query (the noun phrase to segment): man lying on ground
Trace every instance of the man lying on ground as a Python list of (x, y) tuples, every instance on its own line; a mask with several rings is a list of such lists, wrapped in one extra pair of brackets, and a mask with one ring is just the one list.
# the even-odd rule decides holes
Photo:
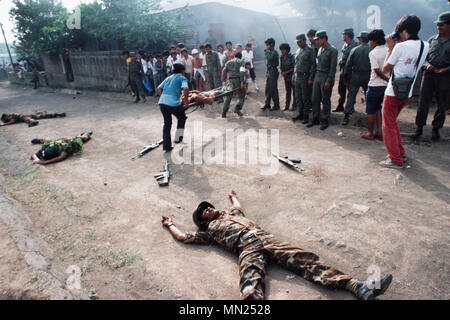
[(65, 138), (54, 140), (40, 139), (38, 138), (31, 141), (34, 144), (42, 144), (41, 149), (35, 154), (31, 156), (31, 160), (33, 160), (33, 164), (38, 164), (45, 165), (62, 161), (75, 153), (81, 153), (82, 151), (83, 144), (90, 140), (90, 138), (93, 133), (92, 131), (89, 131), (71, 139)]
[(30, 128), (39, 124), (39, 119), (46, 119), (60, 117), (65, 117), (67, 113), (54, 113), (40, 112), (33, 114), (21, 114), (17, 113), (7, 114), (2, 114), (1, 119), (2, 123), (0, 123), (0, 126), (10, 125), (23, 122), (27, 123)]
[(171, 218), (162, 216), (162, 224), (167, 227), (176, 239), (187, 244), (202, 244), (207, 245), (216, 244), (239, 255), (240, 273), (240, 300), (263, 300), (265, 287), (264, 280), (268, 263), (272, 261), (308, 280), (329, 288), (346, 290), (352, 292), (358, 299), (371, 300), (385, 292), (392, 281), (392, 274), (386, 274), (380, 279), (362, 281), (345, 274), (330, 266), (323, 263), (316, 254), (304, 250), (287, 243), (278, 240), (262, 229), (254, 222), (245, 217), (235, 191), (231, 191), (229, 197), (233, 206), (229, 212), (216, 210), (214, 206), (207, 202), (202, 202), (194, 212), (193, 217), (194, 223), (199, 227), (199, 231), (192, 233), (182, 233), (174, 224)]

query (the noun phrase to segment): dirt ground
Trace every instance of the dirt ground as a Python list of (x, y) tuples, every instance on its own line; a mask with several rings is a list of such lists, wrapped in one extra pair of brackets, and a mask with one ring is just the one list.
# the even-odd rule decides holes
[[(169, 188), (160, 188), (153, 177), (171, 157), (160, 148), (135, 161), (130, 160), (142, 147), (161, 139), (162, 117), (154, 97), (146, 103), (134, 104), (130, 95), (84, 91), (77, 95), (54, 89), (44, 89), (34, 92), (29, 88), (2, 82), (0, 86), (0, 112), (19, 112), (48, 111), (67, 112), (67, 118), (41, 120), (39, 126), (28, 128), (24, 123), (0, 128), (0, 299), (239, 299), (239, 277), (237, 257), (217, 247), (188, 246), (176, 242), (160, 222), (162, 215), (172, 216), (179, 229), (193, 232), (192, 211), (201, 200), (208, 200), (220, 208), (229, 209), (228, 193), (232, 188), (238, 193), (247, 216), (280, 239), (316, 253), (326, 262), (362, 280), (372, 274), (371, 267), (394, 274), (394, 281), (382, 299), (450, 299), (449, 255), (450, 223), (450, 128), (449, 121), (441, 132), (443, 139), (437, 143), (430, 143), (431, 128), (427, 127), (421, 143), (413, 143), (405, 136), (413, 132), (417, 103), (413, 102), (402, 112), (399, 119), (409, 159), (409, 168), (401, 171), (381, 168), (377, 164), (387, 156), (383, 143), (366, 141), (359, 137), (366, 129), (364, 106), (358, 97), (357, 111), (348, 127), (341, 127), (342, 114), (333, 114), (330, 128), (324, 132), (290, 121), (293, 112), (260, 112), (264, 94), (251, 88), (243, 110), (246, 115), (241, 119), (231, 112), (227, 119), (222, 119), (217, 104), (189, 114), (186, 128), (191, 131), (196, 121), (201, 121), (204, 129), (280, 129), (280, 153), (301, 159), (305, 172), (301, 175), (281, 166), (275, 175), (262, 175), (258, 165), (248, 164), (231, 166), (212, 164), (190, 165), (171, 165), (172, 175)], [(295, 300), (312, 299), (355, 299), (350, 293), (333, 291), (310, 283), (272, 264), (266, 279), (266, 298)], [(86, 130), (94, 130), (93, 139), (85, 145), (83, 154), (49, 166), (32, 166), (28, 158), (37, 148), (29, 143), (35, 137), (57, 138), (74, 136)], [(80, 288), (69, 286), (72, 276), (80, 278)], [(333, 99), (334, 108), (338, 97), (335, 85)], [(174, 152), (178, 152), (186, 146), (177, 145)], [(284, 87), (280, 80), (280, 93), (283, 97)], [(260, 76), (260, 88), (264, 87)]]

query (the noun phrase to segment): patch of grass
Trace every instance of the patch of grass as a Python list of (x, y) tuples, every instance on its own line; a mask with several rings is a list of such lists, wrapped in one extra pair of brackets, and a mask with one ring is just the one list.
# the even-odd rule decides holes
[(137, 261), (143, 259), (139, 255), (131, 254), (123, 250), (119, 249), (109, 249), (109, 250), (101, 252), (97, 254), (97, 259), (100, 260), (101, 264), (108, 266), (111, 270), (115, 270), (121, 268), (125, 266), (133, 265)]

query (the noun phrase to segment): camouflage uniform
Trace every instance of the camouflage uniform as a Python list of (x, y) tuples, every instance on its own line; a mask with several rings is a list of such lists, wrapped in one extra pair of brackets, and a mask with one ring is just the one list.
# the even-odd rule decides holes
[(308, 85), (308, 80), (314, 80), (315, 73), (316, 69), (316, 60), (315, 51), (307, 45), (302, 49), (298, 49), (295, 56), (295, 61), (296, 61), (294, 73), (295, 90), (297, 106), (300, 115), (309, 115), (311, 112), (312, 103), (311, 100), (312, 86)]
[[(291, 100), (291, 93), (294, 97), (293, 107), (296, 107), (297, 103), (296, 104), (295, 91), (295, 87), (292, 86), (293, 72), (292, 72), (285, 77), (284, 78), (286, 93), (286, 109), (289, 109), (290, 104)], [(282, 54), (280, 60), (280, 70), (283, 72), (290, 70), (295, 68), (295, 58), (293, 54), (290, 53), (289, 52), (285, 58)]]
[(344, 108), (345, 100), (346, 100), (347, 90), (345, 72), (345, 66), (349, 56), (352, 49), (358, 46), (358, 45), (353, 39), (349, 44), (345, 43), (342, 49), (342, 55), (340, 67), (340, 76), (339, 80), (338, 91), (340, 96), (338, 105), (337, 109)]
[(216, 244), (239, 255), (240, 273), (240, 300), (264, 300), (264, 281), (268, 264), (272, 261), (308, 280), (330, 288), (341, 289), (345, 288), (351, 277), (329, 266), (322, 263), (317, 255), (276, 239), (270, 234), (261, 229), (258, 225), (245, 217), (241, 209), (237, 208), (231, 208), (230, 212), (222, 213), (220, 217), (210, 223), (205, 231), (200, 231), (193, 233), (187, 233), (184, 243), (195, 244)]
[(278, 52), (274, 49), (275, 50), (265, 50), (266, 61), (267, 71), (267, 75), (265, 91), (265, 107), (270, 108), (271, 99), (273, 100), (275, 109), (279, 109), (280, 105), (279, 101), (278, 82), (279, 73), (278, 69), (279, 61), (279, 56)]
[[(228, 79), (231, 83), (234, 89), (239, 88), (238, 93), (239, 100), (235, 108), (235, 112), (239, 112), (243, 108), (245, 96), (245, 89), (241, 88), (241, 85), (244, 80), (245, 72), (245, 64), (244, 60), (238, 58), (234, 58), (226, 63), (223, 69), (222, 74), (222, 79), (225, 83), (228, 73)], [(227, 111), (228, 112), (231, 100), (234, 94), (230, 94), (226, 96), (223, 108), (222, 116), (226, 116)]]
[(4, 114), (2, 115), (1, 119), (4, 123), (12, 121), (15, 123), (19, 123), (24, 122), (28, 124), (29, 126), (33, 125), (37, 125), (39, 122), (35, 120), (54, 118), (55, 118), (59, 116), (65, 116), (65, 114), (54, 113), (40, 112), (39, 113), (31, 114), (18, 114), (20, 113)]
[(359, 88), (362, 87), (366, 93), (371, 74), (371, 66), (369, 56), (371, 49), (368, 43), (364, 43), (352, 49), (349, 56), (345, 66), (345, 77), (350, 80), (348, 91), (347, 101), (344, 112), (347, 116), (355, 111), (354, 106), (356, 102), (356, 98)]
[(213, 51), (212, 50), (211, 54), (206, 54), (205, 57), (208, 70), (207, 76), (208, 80), (207, 80), (210, 85), (211, 90), (219, 87), (220, 85), (219, 81), (221, 65), (220, 67), (220, 60), (217, 52)]
[[(331, 96), (334, 84), (337, 65), (337, 50), (329, 43), (326, 49), (320, 48), (318, 52), (316, 73), (313, 85), (312, 101), (313, 105), (313, 114), (312, 121), (319, 120), (323, 123), (328, 123), (331, 109)], [(326, 82), (330, 83), (330, 88), (327, 90), (323, 89)], [(321, 102), (323, 105), (323, 109), (321, 112)]]

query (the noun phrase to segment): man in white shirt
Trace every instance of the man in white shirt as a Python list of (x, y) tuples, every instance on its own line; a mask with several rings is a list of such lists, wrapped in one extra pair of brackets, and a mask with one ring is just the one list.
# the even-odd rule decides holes
[(246, 62), (250, 63), (250, 73), (251, 79), (254, 85), (256, 90), (259, 91), (259, 89), (256, 82), (256, 78), (254, 64), (254, 54), (252, 50), (252, 45), (251, 43), (247, 43), (244, 51), (242, 51), (242, 56), (245, 62), (248, 63)]
[(421, 26), (421, 21), (416, 15), (406, 15), (400, 19), (396, 26), (395, 31), (399, 38), (399, 44), (394, 40), (392, 34), (386, 37), (388, 48), (386, 59), (382, 72), (386, 74), (393, 72), (396, 79), (403, 78), (414, 78), (409, 94), (408, 99), (402, 101), (397, 98), (392, 83), (392, 76), (389, 82), (385, 95), (383, 106), (383, 135), (388, 155), (387, 159), (379, 163), (381, 166), (391, 168), (403, 168), (406, 159), (405, 150), (402, 145), (402, 141), (397, 118), (403, 108), (409, 101), (412, 96), (415, 81), (418, 73), (421, 67), (424, 63), (429, 50), (429, 44), (420, 40), (418, 36)]
[(186, 48), (183, 48), (181, 51), (182, 60), (181, 58), (182, 63), (185, 67), (185, 76), (188, 80), (189, 89), (192, 90), (193, 69), (193, 65), (192, 60), (193, 62), (193, 58), (192, 56), (188, 54), (188, 52)]
[[(382, 115), (381, 113), (384, 96), (389, 79), (389, 74), (384, 74), (381, 72), (386, 58), (387, 52), (384, 30), (378, 29), (370, 32), (368, 35), (369, 44), (372, 50), (369, 54), (369, 58), (371, 67), (371, 71), (370, 80), (368, 84), (368, 89), (366, 95), (366, 109), (368, 124), (368, 133), (362, 135), (362, 139), (372, 140), (377, 139), (382, 141)], [(374, 135), (375, 121), (377, 125), (377, 131)]]

